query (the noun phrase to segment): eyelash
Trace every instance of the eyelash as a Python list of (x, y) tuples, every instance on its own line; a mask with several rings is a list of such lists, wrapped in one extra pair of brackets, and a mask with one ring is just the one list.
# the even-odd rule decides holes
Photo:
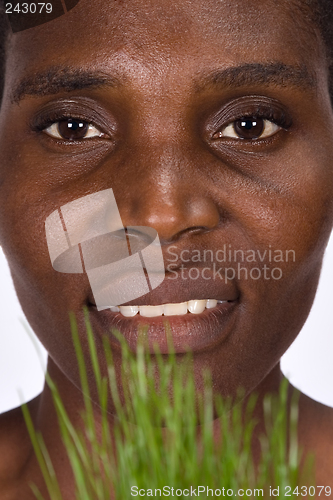
[[(287, 130), (291, 127), (292, 123), (291, 119), (290, 119), (282, 109), (277, 110), (270, 107), (266, 107), (259, 105), (251, 110), (247, 110), (242, 113), (233, 113), (234, 115), (233, 119), (223, 120), (224, 121), (223, 125), (219, 126), (217, 131), (214, 132), (212, 138), (215, 139), (224, 138), (222, 137), (217, 137), (217, 135), (231, 125), (235, 126), (236, 122), (244, 119), (248, 119), (253, 118), (271, 122), (282, 129)], [(238, 138), (238, 140), (250, 142), (259, 141), (265, 140), (259, 138), (253, 139), (246, 139)], [(233, 139), (230, 137), (226, 136), (225, 139)], [(274, 136), (277, 132), (273, 134)]]
[(257, 118), (270, 121), (275, 124), (284, 129), (288, 129), (290, 126), (290, 120), (288, 120), (286, 115), (284, 112), (280, 111), (278, 115), (275, 110), (272, 109), (263, 111), (263, 110), (258, 109), (256, 112), (252, 113), (246, 113), (235, 120), (233, 121), (235, 121), (242, 118), (251, 118), (249, 117)]
[[(47, 116), (40, 115), (36, 120), (32, 127), (35, 132), (42, 132), (54, 140), (65, 142), (85, 142), (93, 139), (102, 137), (103, 135), (107, 137), (101, 126), (97, 125), (94, 121), (80, 115), (80, 113), (67, 113), (55, 110)], [(271, 106), (265, 106), (261, 103), (256, 106), (243, 112), (237, 112), (236, 106), (231, 109), (230, 113), (222, 113), (224, 116), (222, 121), (221, 116), (215, 120), (217, 123), (223, 121), (222, 125), (218, 126), (218, 124), (214, 127), (215, 131), (212, 135), (213, 140), (223, 139), (229, 140), (246, 142), (251, 143), (257, 141), (262, 141), (272, 137), (278, 133), (278, 130), (271, 135), (261, 138), (248, 138), (225, 136), (220, 135), (227, 127), (231, 126), (235, 127), (237, 121), (244, 119), (258, 119), (271, 122), (282, 129), (288, 130), (292, 124), (291, 120), (282, 109), (275, 109)], [(48, 128), (61, 122), (67, 120), (80, 121), (89, 126), (95, 127), (102, 135), (78, 139), (57, 138), (45, 132)], [(226, 118), (225, 114), (229, 114), (229, 119)], [(234, 115), (231, 120), (231, 114)]]
[[(47, 129), (53, 125), (59, 124), (62, 121), (77, 121), (85, 123), (86, 125), (95, 127), (97, 129), (103, 134), (108, 135), (103, 131), (103, 127), (94, 123), (93, 121), (76, 113), (75, 114), (69, 114), (55, 111), (55, 112), (46, 116), (42, 116), (38, 117), (36, 121), (32, 127), (35, 132), (44, 133)], [(75, 142), (75, 140), (61, 139), (57, 140), (65, 142)], [(82, 139), (77, 141), (85, 141), (90, 139)], [(51, 136), (54, 139), (58, 139)]]

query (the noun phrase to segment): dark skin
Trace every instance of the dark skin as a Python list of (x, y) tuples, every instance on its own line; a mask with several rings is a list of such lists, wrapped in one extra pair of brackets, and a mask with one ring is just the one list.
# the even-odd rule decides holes
[[(295, 250), (296, 262), (279, 262), (284, 277), (279, 280), (236, 280), (230, 285), (235, 301), (222, 341), (193, 353), (198, 392), (202, 389), (201, 369), (210, 367), (216, 393), (234, 395), (241, 385), (249, 396), (255, 390), (261, 398), (269, 392), (277, 392), (281, 381), (280, 358), (298, 334), (311, 308), (333, 219), (333, 175), (331, 166), (333, 118), (328, 89), (328, 76), (323, 46), (300, 22), (295, 25), (288, 2), (277, 5), (272, 1), (254, 2), (248, 0), (191, 2), (137, 0), (107, 5), (100, 0), (82, 0), (74, 10), (55, 21), (11, 37), (7, 58), (5, 91), (0, 118), (0, 241), (10, 266), (16, 290), (29, 323), (50, 354), (48, 367), (74, 424), (81, 426), (78, 411), (83, 405), (70, 334), (68, 310), (76, 312), (81, 338), (85, 348), (82, 306), (91, 302), (91, 291), (86, 276), (56, 273), (52, 268), (47, 249), (44, 224), (48, 215), (67, 202), (112, 187), (125, 226), (146, 225), (158, 230), (165, 257), (171, 244), (180, 250), (197, 248), (218, 250), (225, 242), (234, 248)], [(27, 479), (36, 483), (46, 497), (46, 491), (27, 435), (20, 408), (3, 415), (0, 421), (0, 499), (33, 498), (27, 486)], [(333, 410), (300, 395), (299, 444), (317, 454), (317, 484), (331, 485), (333, 454)], [(65, 499), (73, 499), (73, 483), (64, 454), (48, 389), (29, 404), (35, 423), (42, 432), (54, 464)], [(44, 129), (59, 119), (59, 110), (66, 116), (78, 117), (96, 126), (103, 136), (71, 142), (51, 136), (41, 129), (41, 113), (49, 120)], [(223, 135), (226, 127), (237, 119), (259, 111), (265, 113), (265, 126), (278, 125), (270, 136), (249, 140)], [(166, 293), (169, 302), (208, 297), (207, 283), (193, 282), (186, 298), (179, 291), (185, 286), (178, 281), (142, 300), (141, 304), (159, 304)], [(75, 80), (79, 69), (95, 74), (85, 75), (84, 89), (60, 88), (56, 69), (68, 67), (65, 80)], [(100, 354), (103, 325), (95, 311), (91, 317)], [(120, 366), (119, 348), (113, 344), (117, 372)], [(97, 403), (94, 412), (98, 426), (100, 415)], [(262, 411), (258, 406), (259, 429), (262, 425)], [(40, 73), (47, 76), (34, 82), (34, 76)], [(113, 423), (113, 410), (110, 406), (110, 427)]]

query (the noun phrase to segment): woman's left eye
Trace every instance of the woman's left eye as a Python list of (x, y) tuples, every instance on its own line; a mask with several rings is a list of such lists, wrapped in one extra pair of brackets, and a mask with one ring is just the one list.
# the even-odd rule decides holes
[(55, 122), (43, 130), (46, 134), (54, 138), (64, 140), (70, 141), (74, 141), (93, 138), (100, 137), (105, 137), (105, 134), (93, 125), (80, 119), (68, 118)]
[(245, 140), (252, 140), (268, 138), (278, 132), (282, 128), (275, 123), (267, 119), (255, 117), (243, 117), (229, 124), (221, 130), (217, 132), (213, 135), (213, 139), (224, 138), (224, 137)]

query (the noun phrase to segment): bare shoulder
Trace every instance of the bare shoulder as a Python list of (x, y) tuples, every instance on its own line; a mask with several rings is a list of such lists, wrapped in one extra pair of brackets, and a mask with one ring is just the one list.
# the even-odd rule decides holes
[[(3, 498), (11, 498), (10, 494), (11, 490), (14, 490), (20, 479), (25, 466), (32, 452), (32, 448), (30, 439), (24, 419), (21, 407), (17, 407), (0, 415), (0, 500)], [(28, 403), (28, 407), (33, 419), (35, 419), (38, 408), (40, 395)]]
[(327, 485), (333, 487), (333, 479), (332, 475), (333, 465), (333, 408), (317, 402), (303, 394), (301, 394), (299, 405), (299, 437), (301, 446), (307, 451), (314, 453), (316, 464), (316, 476), (318, 484)]

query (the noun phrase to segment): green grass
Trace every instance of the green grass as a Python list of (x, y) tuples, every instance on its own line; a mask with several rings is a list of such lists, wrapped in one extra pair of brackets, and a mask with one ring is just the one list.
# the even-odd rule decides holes
[[(100, 404), (102, 419), (102, 438), (97, 440), (93, 409), (85, 363), (75, 320), (71, 315), (72, 336), (77, 357), (85, 407), (82, 411), (85, 432), (76, 429), (70, 421), (56, 386), (47, 373), (46, 380), (52, 392), (62, 436), (76, 481), (76, 500), (110, 500), (112, 490), (117, 500), (132, 498), (130, 486), (136, 486), (140, 489), (160, 489), (163, 497), (163, 487), (167, 486), (182, 490), (204, 486), (215, 490), (264, 489), (264, 498), (269, 498), (269, 487), (274, 488), (280, 487), (280, 493), (276, 498), (284, 498), (284, 488), (289, 485), (293, 490), (297, 485), (314, 484), (312, 472), (313, 460), (309, 459), (305, 470), (300, 470), (301, 453), (297, 441), (298, 404), (296, 395), (293, 400), (290, 414), (287, 410), (287, 379), (282, 382), (279, 397), (268, 395), (264, 401), (266, 432), (261, 438), (262, 455), (258, 468), (254, 466), (251, 450), (251, 442), (255, 421), (252, 416), (256, 396), (251, 397), (247, 409), (245, 423), (241, 411), (241, 403), (232, 407), (231, 401), (213, 395), (209, 371), (204, 372), (205, 389), (201, 395), (196, 395), (192, 359), (190, 352), (180, 364), (173, 352), (166, 359), (156, 350), (159, 380), (157, 385), (152, 361), (144, 349), (144, 342), (140, 343), (137, 354), (131, 353), (119, 332), (112, 332), (120, 340), (122, 349), (122, 375), (125, 403), (120, 401), (111, 351), (107, 336), (103, 341), (109, 376), (103, 377), (99, 366), (93, 334), (86, 312), (87, 336)], [(52, 463), (40, 432), (35, 430), (27, 406), (21, 405), (32, 442), (51, 500), (63, 500)], [(107, 406), (110, 399), (115, 407), (118, 418), (113, 430), (115, 443), (113, 446), (107, 419)], [(213, 409), (218, 413), (221, 431), (221, 443), (216, 447), (212, 431)], [(38, 500), (44, 499), (35, 485), (30, 485)], [(200, 441), (196, 438), (199, 421), (202, 426), (202, 437)], [(211, 494), (200, 493), (200, 498), (212, 498)], [(290, 447), (286, 446), (288, 430), (290, 430)], [(259, 493), (254, 493), (246, 498), (258, 497)]]

